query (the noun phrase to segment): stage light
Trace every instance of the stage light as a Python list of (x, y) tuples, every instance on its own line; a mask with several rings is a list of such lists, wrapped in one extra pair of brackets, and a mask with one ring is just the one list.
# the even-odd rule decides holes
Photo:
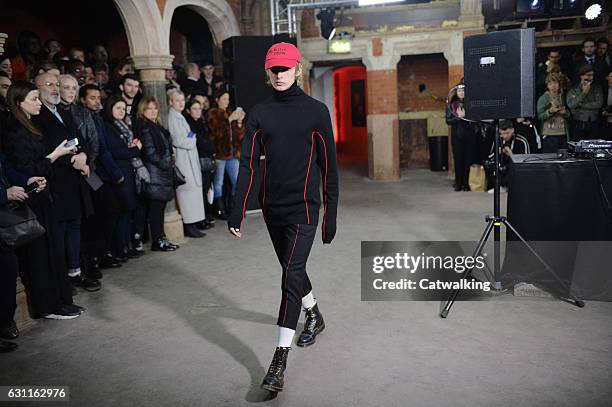
[(543, 16), (547, 15), (550, 11), (548, 6), (549, 0), (516, 0), (516, 15), (519, 17), (530, 17)]
[(584, 7), (584, 15), (587, 20), (594, 20), (598, 18), (601, 14), (603, 10), (603, 4), (602, 0), (586, 0)]
[(334, 36), (336, 32), (335, 23), (334, 25), (335, 9), (322, 9), (315, 17), (321, 21), (320, 28), (322, 37), (330, 41)]
[(388, 3), (395, 3), (400, 2), (405, 0), (359, 0), (358, 3), (359, 6), (365, 6), (378, 5)]

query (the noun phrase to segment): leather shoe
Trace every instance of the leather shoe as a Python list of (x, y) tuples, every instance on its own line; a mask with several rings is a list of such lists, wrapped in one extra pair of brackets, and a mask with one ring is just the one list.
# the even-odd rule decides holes
[(134, 249), (130, 249), (126, 252), (126, 256), (130, 259), (133, 259), (141, 257), (144, 253), (145, 252), (140, 252)]
[(71, 283), (72, 281), (73, 286), (82, 288), (87, 291), (92, 292), (99, 291), (101, 288), (101, 283), (97, 280), (82, 276), (83, 275), (79, 275), (74, 277), (70, 277)]
[(99, 268), (93, 268), (85, 272), (83, 272), (87, 277), (92, 279), (99, 280), (103, 278), (103, 274), (101, 272)]
[(203, 233), (199, 230), (198, 229), (195, 224), (185, 224), (184, 227), (184, 235), (188, 237), (196, 238), (200, 238), (205, 236), (206, 234)]
[(99, 268), (102, 269), (117, 268), (122, 266), (122, 262), (117, 259), (110, 253), (106, 253), (99, 261)]
[(0, 341), (0, 353), (6, 353), (11, 352), (17, 349), (19, 345), (13, 342), (8, 342), (1, 340)]
[(151, 246), (151, 250), (154, 251), (169, 252), (177, 250), (177, 246), (172, 244), (169, 242), (164, 238), (160, 238), (155, 242), (153, 242)]
[(11, 340), (16, 338), (19, 337), (19, 331), (15, 321), (12, 321), (9, 323), (1, 329), (0, 330), (0, 338), (5, 339)]

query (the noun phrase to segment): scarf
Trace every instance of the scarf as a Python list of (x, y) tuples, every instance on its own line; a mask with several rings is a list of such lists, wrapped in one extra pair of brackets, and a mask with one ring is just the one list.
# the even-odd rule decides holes
[(115, 124), (116, 126), (120, 131), (120, 135), (123, 141), (130, 147), (134, 138), (133, 133), (127, 125), (126, 123), (121, 120), (115, 120)]

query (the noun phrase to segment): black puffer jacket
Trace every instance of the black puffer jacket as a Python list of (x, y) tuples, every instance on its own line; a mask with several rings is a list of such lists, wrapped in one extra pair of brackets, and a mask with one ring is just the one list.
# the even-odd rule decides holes
[(172, 151), (172, 145), (169, 132), (160, 125), (148, 120), (143, 120), (136, 123), (135, 129), (135, 133), (142, 143), (141, 157), (144, 164), (149, 172), (151, 181), (146, 187), (146, 193), (151, 200), (168, 201), (172, 200), (174, 196)]

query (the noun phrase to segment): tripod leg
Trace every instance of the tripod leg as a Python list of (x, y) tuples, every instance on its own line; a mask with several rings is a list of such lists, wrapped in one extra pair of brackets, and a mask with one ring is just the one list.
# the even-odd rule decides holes
[[(507, 219), (503, 219), (504, 224), (513, 232), (528, 249), (531, 253), (545, 268), (561, 285), (570, 294), (570, 289), (565, 283), (554, 271), (546, 262), (537, 252), (519, 233), (510, 223)], [(568, 299), (574, 303), (577, 306), (581, 308), (585, 305), (583, 301), (574, 297), (575, 296), (570, 296)]]
[[(480, 255), (483, 249), (486, 242), (489, 237), (494, 225), (495, 221), (492, 219), (490, 219), (481, 238), (478, 243), (473, 255), (474, 258)], [(443, 309), (440, 313), (440, 315), (443, 319), (447, 317), (458, 295), (461, 290), (456, 288), (453, 293)], [(460, 278), (464, 279), (468, 278), (471, 274), (473, 267), (465, 271)]]

